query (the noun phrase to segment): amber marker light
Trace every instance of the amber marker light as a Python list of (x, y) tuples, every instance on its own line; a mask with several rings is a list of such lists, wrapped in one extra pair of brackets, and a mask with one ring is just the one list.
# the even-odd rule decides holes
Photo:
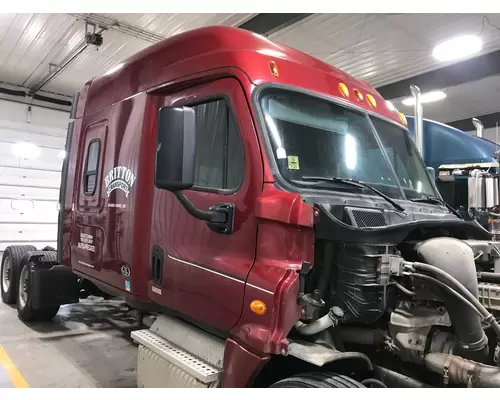
[(363, 94), (357, 89), (355, 89), (353, 90), (355, 95), (358, 100), (358, 101), (363, 102)]
[(376, 101), (374, 97), (370, 94), (368, 94), (367, 93), (366, 98), (371, 107), (376, 108)]
[(407, 120), (405, 116), (402, 112), (399, 112), (399, 117), (402, 123), (406, 126), (408, 125)]
[(338, 86), (340, 91), (344, 96), (344, 97), (348, 98), (349, 96), (349, 90), (345, 84), (340, 82)]
[(274, 61), (270, 61), (269, 64), (270, 69), (272, 74), (276, 79), (279, 75), (278, 69), (276, 63)]
[(263, 302), (259, 300), (253, 300), (250, 304), (250, 309), (255, 313), (258, 315), (262, 315), (266, 313), (267, 308), (264, 302)]

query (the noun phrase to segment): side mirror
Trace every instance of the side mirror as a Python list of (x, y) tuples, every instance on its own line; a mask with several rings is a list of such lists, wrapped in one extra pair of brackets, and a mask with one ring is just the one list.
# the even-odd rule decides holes
[(195, 176), (195, 156), (196, 134), (195, 111), (188, 107), (164, 107), (159, 110), (155, 170), (155, 186), (172, 192), (189, 214), (198, 219), (206, 221), (209, 229), (221, 234), (232, 234), (234, 227), (235, 204), (230, 203), (221, 203), (213, 205), (208, 211), (199, 210), (185, 195), (182, 190), (190, 189), (194, 184)]
[(190, 188), (194, 185), (195, 173), (195, 146), (196, 142), (195, 123), (195, 112), (192, 108), (186, 107), (164, 107), (159, 110), (156, 153), (155, 176), (155, 184), (157, 188), (173, 191), (185, 190)]

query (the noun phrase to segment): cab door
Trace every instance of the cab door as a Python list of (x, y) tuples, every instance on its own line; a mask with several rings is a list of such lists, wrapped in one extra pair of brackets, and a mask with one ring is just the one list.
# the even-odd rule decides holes
[(183, 193), (199, 209), (208, 210), (211, 206), (222, 203), (231, 203), (235, 205), (234, 230), (229, 234), (221, 234), (210, 229), (205, 221), (199, 220), (191, 216), (172, 193), (156, 188), (154, 193), (151, 250), (152, 254), (150, 296), (152, 300), (187, 316), (218, 329), (228, 331), (236, 324), (241, 313), (246, 278), (254, 262), (257, 242), (257, 223), (255, 215), (256, 198), (263, 188), (263, 168), (256, 134), (247, 101), (239, 81), (232, 78), (225, 78), (211, 83), (187, 89), (164, 97), (162, 106), (185, 106), (194, 108), (196, 116), (195, 186)]

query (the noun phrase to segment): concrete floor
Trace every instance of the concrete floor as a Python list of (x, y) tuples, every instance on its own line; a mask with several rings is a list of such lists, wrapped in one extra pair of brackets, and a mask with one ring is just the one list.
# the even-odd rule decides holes
[(54, 320), (49, 323), (24, 324), (17, 317), (16, 309), (0, 302), (0, 352), (2, 348), (15, 367), (8, 371), (9, 367), (0, 362), (0, 387), (15, 387), (16, 383), (12, 376), (12, 370), (16, 368), (29, 387), (71, 387), (75, 388), (86, 387), (136, 387), (136, 379), (135, 375), (137, 348), (130, 339), (130, 331), (137, 329), (133, 316), (129, 315), (121, 302), (91, 298), (74, 305), (63, 306)]

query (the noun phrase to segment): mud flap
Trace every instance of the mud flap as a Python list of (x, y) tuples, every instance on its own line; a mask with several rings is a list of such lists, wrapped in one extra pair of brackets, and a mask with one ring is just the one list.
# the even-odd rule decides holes
[(79, 303), (79, 289), (76, 275), (73, 274), (71, 268), (61, 265), (54, 265), (50, 263), (36, 262), (30, 267), (31, 297), (32, 308), (38, 309), (61, 305)]

